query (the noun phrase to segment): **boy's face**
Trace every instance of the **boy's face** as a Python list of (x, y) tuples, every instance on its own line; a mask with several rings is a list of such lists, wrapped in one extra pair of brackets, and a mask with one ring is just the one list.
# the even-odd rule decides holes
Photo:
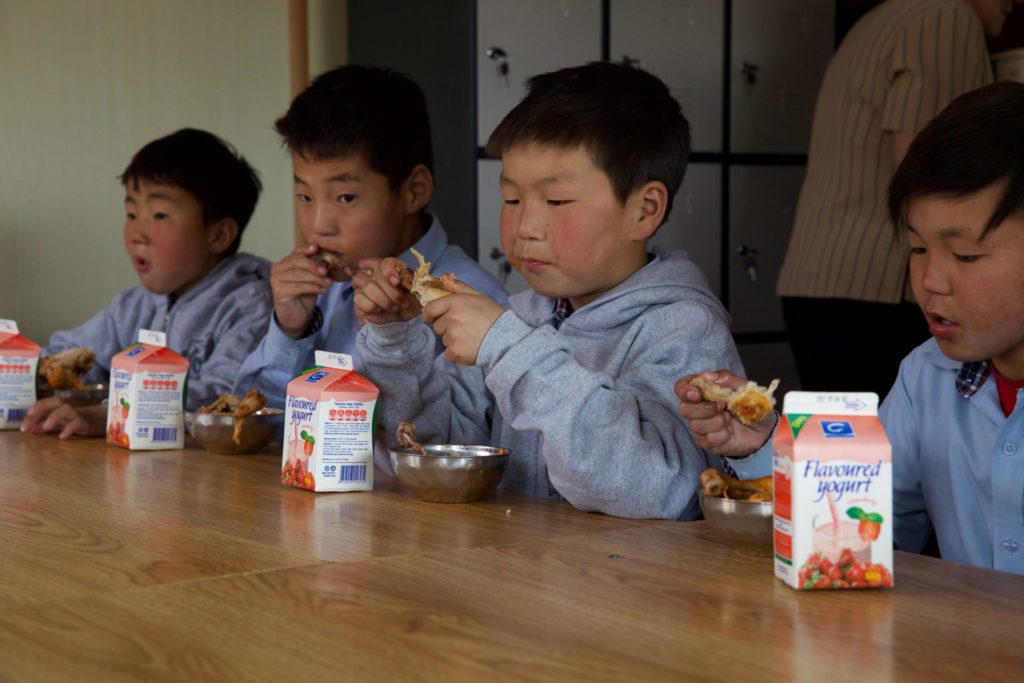
[(910, 277), (915, 296), (943, 353), (954, 360), (975, 361), (990, 359), (1001, 373), (1011, 378), (1024, 379), (1024, 216), (1012, 216), (981, 238), (982, 231), (1003, 192), (1002, 184), (995, 184), (967, 197), (953, 199), (936, 196), (926, 196), (910, 201), (908, 215), (908, 239), (910, 247)]
[(633, 274), (647, 262), (645, 238), (636, 239), (635, 228), (639, 212), (639, 199), (636, 192), (623, 203), (617, 199), (608, 176), (594, 164), (588, 152), (582, 147), (567, 149), (534, 143), (523, 143), (508, 149), (502, 156), (501, 192), (503, 197), (500, 228), (502, 247), (510, 262), (523, 276), (534, 291), (551, 298), (568, 298), (575, 309), (592, 302)]
[(124, 239), (127, 252), (142, 283), (148, 290), (157, 294), (181, 295), (208, 273), (219, 260), (220, 255), (212, 250), (208, 230), (204, 223), (202, 208), (192, 195), (181, 188), (140, 179), (136, 181), (129, 180), (126, 185)]
[[(307, 242), (316, 244), (323, 249), (339, 254), (346, 265), (355, 270), (359, 261), (369, 257), (380, 258), (397, 255), (413, 244), (418, 236), (413, 233), (419, 222), (407, 220), (410, 214), (402, 198), (402, 191), (394, 192), (385, 176), (371, 169), (361, 155), (312, 161), (296, 153), (293, 157), (294, 184), (300, 228)], [(340, 279), (348, 279), (339, 268), (331, 271)]]

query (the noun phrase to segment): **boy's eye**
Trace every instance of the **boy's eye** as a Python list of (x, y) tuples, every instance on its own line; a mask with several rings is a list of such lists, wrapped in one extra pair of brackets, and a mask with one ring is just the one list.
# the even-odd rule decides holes
[(958, 262), (965, 263), (973, 263), (977, 261), (980, 257), (980, 255), (968, 255), (958, 254), (954, 253), (953, 255)]
[(566, 205), (572, 203), (572, 200), (562, 200), (550, 199), (546, 202), (552, 206), (561, 206)]
[(356, 195), (352, 194), (343, 194), (338, 196), (337, 201), (342, 204), (347, 204), (351, 203), (356, 199)]
[(154, 218), (158, 220), (163, 220), (167, 218), (169, 214), (162, 212), (157, 212), (154, 214)]
[(295, 195), (297, 203), (303, 204), (307, 204), (311, 202), (311, 198), (307, 195), (299, 193)]
[(136, 216), (135, 214), (131, 212), (127, 212), (126, 215), (126, 219), (129, 220), (135, 220)]
[(504, 199), (503, 202), (505, 205), (512, 206), (516, 206), (520, 203), (518, 199)]
[(911, 246), (909, 250), (911, 255), (921, 255), (925, 254), (927, 250), (923, 247), (915, 247)]

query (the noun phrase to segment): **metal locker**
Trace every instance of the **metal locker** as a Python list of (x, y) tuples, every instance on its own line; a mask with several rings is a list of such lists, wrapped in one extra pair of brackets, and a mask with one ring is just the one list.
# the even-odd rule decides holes
[(642, 67), (662, 79), (679, 102), (691, 126), (694, 150), (703, 151), (721, 151), (722, 129), (724, 3), (720, 0), (610, 0), (610, 58), (615, 61), (634, 60)]
[(792, 227), (797, 199), (805, 170), (803, 166), (738, 166), (731, 166), (729, 182), (729, 247), (730, 251), (729, 272), (730, 311), (733, 317), (733, 333), (780, 331), (784, 329), (780, 302), (775, 293), (775, 286)]
[(478, 239), (479, 251), (478, 262), (501, 282), (510, 294), (525, 290), (529, 286), (518, 272), (510, 268), (501, 250), (500, 233), (500, 214), (503, 201), (499, 189), (501, 166), (500, 160), (482, 159), (477, 161), (478, 213)]
[(721, 204), (720, 200), (721, 184), (721, 170), (718, 164), (690, 163), (682, 185), (674, 198), (672, 210), (667, 221), (661, 226), (650, 241), (651, 245), (685, 250), (704, 273), (710, 287), (717, 297), (721, 294)]
[[(521, 99), (525, 92), (524, 82), (533, 75), (601, 59), (601, 30), (602, 16), (600, 0), (528, 0), (513, 2), (505, 0), (477, 0), (477, 129), (478, 145), (482, 147), (497, 124)], [(481, 261), (486, 259), (485, 253), (481, 251)]]
[(806, 153), (817, 94), (827, 64), (833, 52), (835, 3), (818, 0), (733, 0), (732, 13), (730, 94), (731, 108), (731, 151), (735, 153)]

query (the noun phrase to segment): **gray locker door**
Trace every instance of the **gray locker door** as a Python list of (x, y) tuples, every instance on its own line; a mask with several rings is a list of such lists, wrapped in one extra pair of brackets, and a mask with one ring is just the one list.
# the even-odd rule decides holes
[(722, 126), (724, 4), (720, 0), (610, 0), (610, 58), (616, 62), (625, 58), (636, 60), (640, 66), (661, 78), (681, 105), (684, 113), (691, 125), (694, 149), (702, 151), (721, 151)]
[(492, 254), (496, 254), (501, 251), (500, 232), (500, 213), (502, 205), (502, 199), (499, 188), (501, 164), (498, 160), (480, 159), (477, 166), (478, 194), (478, 225), (479, 263), (501, 281), (510, 294), (525, 290), (529, 287), (518, 271), (503, 269), (505, 262), (503, 255), (492, 258)]
[[(601, 58), (601, 0), (527, 0), (512, 2), (505, 0), (477, 0), (477, 46), (478, 146), (484, 146), (489, 135), (500, 121), (523, 97), (525, 80), (533, 75), (597, 60)], [(481, 244), (481, 260), (487, 257)], [(502, 74), (504, 64), (508, 74)]]
[(668, 220), (659, 229), (649, 244), (669, 248), (684, 249), (705, 274), (711, 289), (718, 297), (721, 292), (721, 172), (719, 164), (689, 164), (683, 184), (674, 199), (672, 211)]
[[(737, 166), (730, 169), (730, 233), (729, 237), (730, 259), (729, 275), (730, 301), (734, 333), (780, 331), (784, 329), (780, 301), (775, 295), (775, 286), (792, 227), (797, 200), (805, 170), (802, 166)], [(746, 255), (741, 255), (740, 249), (747, 249)], [(748, 264), (748, 257), (754, 260)]]
[(743, 153), (806, 153), (816, 97), (825, 68), (833, 51), (835, 3), (821, 0), (733, 0), (731, 59), (731, 151)]

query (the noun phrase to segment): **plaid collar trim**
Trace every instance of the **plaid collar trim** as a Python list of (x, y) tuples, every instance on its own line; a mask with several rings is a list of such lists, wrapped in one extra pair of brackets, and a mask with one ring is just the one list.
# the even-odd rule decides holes
[(991, 375), (991, 370), (987, 362), (983, 361), (970, 362), (963, 363), (957, 374), (956, 383), (957, 391), (965, 398), (970, 398), (980, 389)]
[(561, 324), (567, 319), (572, 312), (572, 307), (568, 299), (561, 298), (556, 300), (553, 311), (554, 319), (554, 326), (556, 330), (560, 328)]

